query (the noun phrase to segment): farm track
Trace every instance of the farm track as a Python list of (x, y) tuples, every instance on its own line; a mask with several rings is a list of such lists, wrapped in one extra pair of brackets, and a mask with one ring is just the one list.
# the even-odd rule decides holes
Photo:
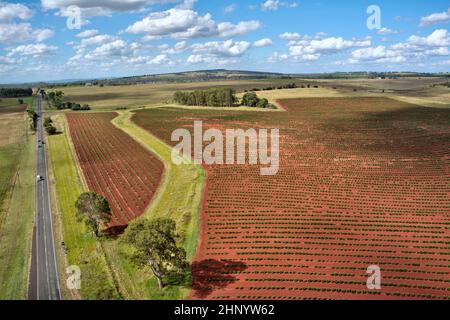
[[(270, 114), (233, 111), (192, 110), (165, 108), (138, 111), (132, 120), (169, 144), (172, 131), (177, 128), (191, 128), (195, 120), (203, 120), (203, 128), (280, 128), (281, 163), (279, 173), (272, 177), (259, 176), (259, 166), (241, 165), (207, 166), (207, 187), (201, 219), (201, 240), (193, 268), (195, 287), (190, 297), (199, 299), (450, 299), (450, 233), (449, 166), (450, 114), (448, 109), (431, 109), (382, 98), (312, 98), (279, 101), (288, 111)], [(376, 264), (382, 269), (382, 290), (367, 290), (367, 267)]]
[(165, 166), (159, 159), (122, 131), (114, 126), (111, 122), (117, 115), (117, 113), (91, 113), (87, 114), (66, 114), (71, 136), (79, 162), (89, 189), (104, 196), (109, 201), (113, 214), (112, 219), (107, 228), (112, 231), (123, 229), (132, 220), (143, 214), (157, 190)]

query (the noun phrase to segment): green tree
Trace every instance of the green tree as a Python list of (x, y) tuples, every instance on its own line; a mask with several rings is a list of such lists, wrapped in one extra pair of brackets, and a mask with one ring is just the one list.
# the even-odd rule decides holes
[(217, 92), (214, 91), (209, 93), (207, 99), (207, 105), (213, 107), (222, 105), (220, 103), (220, 101), (217, 95)]
[(106, 224), (110, 222), (111, 218), (111, 210), (108, 201), (104, 197), (93, 192), (87, 192), (80, 195), (75, 204), (76, 209), (78, 214), (81, 219), (85, 218), (87, 223), (92, 227), (96, 235), (98, 236), (100, 227), (102, 224)]
[(256, 107), (259, 101), (259, 99), (256, 93), (254, 92), (249, 92), (245, 93), (242, 99), (242, 105), (252, 107)]
[(256, 107), (261, 108), (267, 108), (269, 104), (268, 100), (265, 98), (261, 99), (260, 99), (257, 104)]
[(27, 113), (29, 117), (30, 122), (30, 126), (32, 130), (36, 131), (37, 125), (37, 121), (38, 117), (37, 113), (33, 110), (31, 109), (27, 109)]
[(45, 117), (44, 120), (44, 124), (43, 122), (44, 127), (46, 127), (51, 126), (53, 122), (51, 118), (52, 117)]
[(179, 104), (193, 106), (200, 106), (223, 107), (231, 107), (237, 101), (234, 90), (225, 88), (226, 89), (217, 89), (201, 90), (197, 90), (193, 92), (184, 92), (178, 91), (174, 93), (174, 101)]
[(163, 288), (165, 284), (164, 280), (168, 277), (182, 279), (188, 265), (186, 258), (186, 253), (184, 249), (177, 246), (176, 224), (173, 220), (165, 218), (161, 218), (153, 220), (143, 219), (136, 220), (129, 225), (122, 237), (122, 241), (134, 247), (135, 251), (134, 260), (140, 265), (149, 265), (152, 272), (157, 279), (159, 288)]

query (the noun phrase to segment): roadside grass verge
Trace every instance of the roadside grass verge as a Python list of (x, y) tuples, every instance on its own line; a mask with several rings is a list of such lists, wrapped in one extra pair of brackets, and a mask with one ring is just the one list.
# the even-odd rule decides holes
[(23, 127), (21, 141), (15, 144), (0, 148), (0, 170), (2, 174), (1, 178), (2, 193), (0, 217), (0, 299), (17, 300), (27, 298), (28, 277), (30, 262), (33, 225), (34, 217), (35, 171), (36, 155), (34, 135), (27, 130), (28, 123), (25, 117), (21, 120)]
[[(150, 219), (165, 217), (175, 220), (185, 249), (190, 260), (195, 256), (199, 232), (199, 214), (205, 179), (205, 174), (201, 166), (191, 164), (176, 166), (172, 164), (170, 147), (131, 121), (132, 113), (126, 110), (111, 122), (115, 125), (158, 156), (165, 163), (165, 172), (160, 186), (155, 196), (143, 217)], [(156, 280), (147, 269), (138, 268), (129, 258), (129, 248), (115, 239), (109, 239), (103, 243), (111, 266), (115, 273), (122, 293), (127, 299), (179, 299), (186, 298), (190, 290), (188, 287), (168, 286), (162, 290), (159, 289)]]
[[(24, 146), (22, 142), (11, 144), (3, 146), (0, 146), (0, 203), (7, 207), (8, 203), (7, 199), (10, 194), (11, 189), (14, 175), (16, 174), (18, 168), (18, 164), (17, 160), (20, 155), (20, 152)], [(5, 209), (0, 211), (0, 226), (1, 228), (3, 218), (6, 216), (6, 212), (3, 211), (7, 209)]]
[(69, 139), (64, 115), (52, 116), (55, 125), (61, 134), (48, 137), (49, 145), (49, 154), (51, 166), (51, 173), (54, 180), (51, 184), (53, 198), (58, 209), (56, 226), (61, 228), (62, 237), (65, 244), (67, 255), (62, 251), (60, 244), (57, 244), (59, 255), (61, 265), (75, 265), (81, 268), (81, 289), (77, 292), (70, 292), (63, 281), (61, 286), (66, 298), (99, 299), (115, 299), (120, 298), (116, 288), (100, 243), (91, 230), (83, 222), (77, 221), (75, 203), (79, 195), (84, 191), (83, 185), (77, 171), (77, 166), (70, 147)]

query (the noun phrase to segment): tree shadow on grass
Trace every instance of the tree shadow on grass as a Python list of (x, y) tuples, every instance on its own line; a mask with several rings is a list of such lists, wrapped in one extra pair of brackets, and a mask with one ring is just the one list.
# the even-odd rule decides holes
[(209, 259), (204, 261), (193, 262), (191, 267), (192, 277), (192, 287), (195, 297), (200, 299), (205, 298), (215, 290), (222, 289), (226, 287), (237, 280), (237, 277), (233, 274), (239, 273), (247, 269), (247, 267), (245, 263), (239, 261), (223, 260), (217, 260)]

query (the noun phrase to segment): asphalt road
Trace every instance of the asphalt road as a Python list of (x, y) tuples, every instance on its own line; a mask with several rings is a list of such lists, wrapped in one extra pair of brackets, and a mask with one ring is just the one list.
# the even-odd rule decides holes
[[(35, 223), (33, 235), (32, 261), (30, 271), (28, 297), (31, 300), (60, 300), (61, 296), (56, 259), (50, 197), (48, 181), (48, 173), (46, 149), (44, 145), (39, 141), (44, 141), (44, 134), (42, 110), (42, 97), (38, 94), (37, 101), (37, 113), (39, 117), (37, 125), (37, 153), (36, 176), (36, 210)], [(37, 176), (43, 177), (38, 181)]]

